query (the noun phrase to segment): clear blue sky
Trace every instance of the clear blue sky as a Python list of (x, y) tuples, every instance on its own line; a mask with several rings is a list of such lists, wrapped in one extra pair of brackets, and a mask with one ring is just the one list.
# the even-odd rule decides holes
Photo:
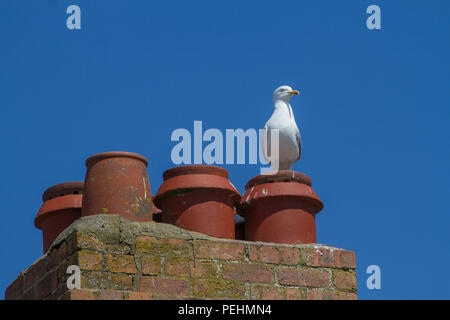
[[(40, 0), (2, 0), (0, 4), (0, 137), (2, 153), (0, 158), (2, 219), (0, 226), (0, 296), (17, 275), (42, 254), (41, 232), (34, 227), (33, 220), (41, 204), (41, 194), (47, 187), (60, 182), (84, 179), (84, 160), (93, 153), (114, 150), (134, 151), (148, 157), (152, 193), (156, 192), (162, 181), (162, 172), (172, 166), (170, 152), (175, 143), (170, 141), (170, 133), (177, 128), (193, 129), (193, 120), (203, 120), (203, 128), (261, 128), (272, 113), (272, 92), (279, 85), (288, 84), (302, 92), (291, 101), (303, 138), (303, 159), (293, 168), (309, 175), (325, 207), (317, 216), (318, 242), (356, 251), (359, 299), (413, 299), (450, 298), (450, 278), (447, 271), (450, 264), (450, 165), (450, 89), (450, 1), (364, 1), (172, 1)], [(243, 193), (246, 181), (259, 173), (259, 165), (225, 165), (235, 186)], [(66, 27), (66, 7), (71, 4), (80, 5), (82, 12), (82, 30), (69, 31)], [(365, 269), (372, 264), (380, 265), (382, 290), (367, 290)], [(373, 3), (381, 7), (381, 30), (367, 30), (365, 9)]]

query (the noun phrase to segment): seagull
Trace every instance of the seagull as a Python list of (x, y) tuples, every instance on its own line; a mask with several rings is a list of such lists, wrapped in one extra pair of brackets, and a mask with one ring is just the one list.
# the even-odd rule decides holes
[[(274, 170), (292, 170), (293, 163), (301, 159), (301, 139), (299, 130), (297, 126), (291, 106), (290, 101), (293, 95), (298, 95), (299, 91), (293, 89), (289, 86), (284, 85), (277, 88), (273, 93), (274, 109), (270, 118), (266, 123), (263, 131), (261, 143), (263, 154), (267, 162), (269, 162)], [(279, 164), (278, 168), (274, 168), (274, 164), (272, 160), (274, 155), (271, 154), (271, 129), (279, 129)]]

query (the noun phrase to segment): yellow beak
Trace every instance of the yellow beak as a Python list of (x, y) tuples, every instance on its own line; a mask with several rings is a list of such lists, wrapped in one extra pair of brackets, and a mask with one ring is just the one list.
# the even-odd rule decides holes
[(299, 95), (299, 91), (297, 90), (293, 90), (289, 92), (289, 94), (294, 95)]

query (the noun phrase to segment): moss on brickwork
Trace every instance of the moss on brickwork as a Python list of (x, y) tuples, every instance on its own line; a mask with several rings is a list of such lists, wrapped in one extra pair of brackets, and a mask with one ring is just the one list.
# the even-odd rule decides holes
[[(6, 299), (96, 299), (100, 300), (117, 299), (184, 299), (189, 298), (212, 299), (356, 299), (356, 277), (354, 252), (317, 244), (305, 245), (284, 245), (213, 238), (203, 234), (188, 231), (168, 224), (151, 222), (135, 222), (124, 219), (118, 215), (107, 215), (103, 214), (80, 218), (58, 236), (47, 253), (19, 275), (6, 291)], [(81, 270), (81, 288), (77, 290), (67, 290), (66, 282), (69, 276), (66, 271), (69, 265), (78, 265)]]
[(216, 280), (198, 280), (193, 282), (192, 289), (193, 293), (193, 297), (202, 298), (216, 298), (239, 299), (245, 299), (246, 293), (246, 288), (245, 284), (235, 282), (231, 281), (227, 281), (223, 279), (218, 279)]

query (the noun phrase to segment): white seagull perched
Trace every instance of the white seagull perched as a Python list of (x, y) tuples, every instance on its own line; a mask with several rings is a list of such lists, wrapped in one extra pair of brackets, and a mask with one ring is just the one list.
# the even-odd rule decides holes
[[(277, 88), (273, 93), (274, 109), (272, 115), (265, 125), (261, 143), (264, 157), (272, 166), (274, 170), (292, 170), (293, 163), (299, 160), (301, 156), (301, 142), (300, 133), (296, 123), (290, 102), (291, 96), (299, 94), (299, 91), (293, 89), (289, 86), (284, 85)], [(271, 160), (275, 155), (271, 154), (271, 129), (278, 129), (279, 135), (279, 168), (274, 168)]]

